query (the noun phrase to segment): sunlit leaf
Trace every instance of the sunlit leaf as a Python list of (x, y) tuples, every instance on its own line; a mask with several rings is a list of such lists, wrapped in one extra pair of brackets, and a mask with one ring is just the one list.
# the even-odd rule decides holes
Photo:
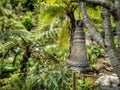
[(48, 3), (55, 3), (57, 1), (55, 0), (47, 0)]

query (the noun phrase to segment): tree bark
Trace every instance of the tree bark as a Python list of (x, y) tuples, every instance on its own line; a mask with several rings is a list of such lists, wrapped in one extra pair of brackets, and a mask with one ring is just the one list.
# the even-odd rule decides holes
[(100, 5), (108, 9), (111, 9), (112, 7), (112, 6), (109, 0), (83, 0), (83, 1), (94, 4)]
[(72, 8), (68, 9), (67, 8), (66, 13), (67, 17), (70, 19), (71, 27), (69, 29), (70, 36), (69, 45), (70, 45), (69, 48), (69, 54), (68, 58), (70, 58), (71, 49), (72, 45), (73, 38), (75, 30), (75, 18), (74, 13), (75, 7)]
[(97, 33), (97, 31), (94, 26), (93, 26), (91, 22), (92, 22), (89, 18), (86, 12), (85, 5), (85, 3), (83, 1), (81, 7), (84, 21), (86, 27), (87, 27), (90, 34), (90, 37), (95, 41), (103, 48), (104, 48), (104, 41), (102, 37), (98, 31)]
[[(120, 0), (114, 0), (114, 2), (113, 2), (109, 0), (81, 0), (83, 1), (81, 7), (84, 20), (84, 22), (86, 26), (87, 27), (90, 34), (91, 38), (99, 44), (104, 50), (107, 54), (115, 71), (119, 78), (120, 80), (120, 56), (118, 52), (119, 49), (120, 51)], [(102, 6), (104, 8), (102, 13), (104, 26), (105, 38), (104, 40), (98, 31), (97, 33), (97, 31), (91, 22), (91, 21), (86, 12), (85, 6), (85, 2), (86, 2)], [(112, 39), (114, 39), (112, 35), (112, 28), (111, 23), (110, 14), (112, 15), (115, 21), (117, 34), (118, 40), (118, 50), (116, 50), (116, 48), (114, 44), (114, 40)], [(76, 2), (79, 0), (71, 0)]]
[(74, 34), (75, 28), (75, 19), (74, 12), (76, 8), (74, 7), (72, 8), (71, 8), (67, 10), (66, 11), (66, 15), (69, 17), (71, 25), (70, 30), (70, 42), (72, 42)]
[(115, 0), (115, 4), (116, 12), (118, 17), (119, 18), (115, 19), (116, 28), (118, 41), (118, 50), (120, 53), (120, 0)]
[[(93, 40), (97, 42), (101, 47), (102, 45), (102, 47), (106, 52), (110, 60), (115, 72), (116, 72), (120, 80), (120, 63), (119, 59), (120, 61), (120, 56), (119, 56), (117, 51), (116, 50), (114, 45), (113, 38), (111, 30), (112, 29), (111, 27), (110, 14), (109, 10), (104, 8), (103, 16), (104, 24), (105, 38), (105, 40), (101, 37), (99, 33), (95, 30), (94, 26), (92, 25), (90, 20), (86, 12), (85, 5), (84, 1), (82, 4), (82, 7), (81, 7), (84, 20), (85, 24), (89, 31), (91, 35), (92, 38), (93, 36)], [(95, 33), (96, 32), (98, 33)]]
[(114, 70), (119, 77), (120, 80), (120, 60), (119, 62), (120, 58), (115, 48), (114, 41), (113, 40), (112, 29), (111, 25), (110, 14), (109, 10), (108, 10), (105, 8), (103, 8), (102, 14), (104, 26), (105, 38), (105, 50), (109, 58), (114, 69)]
[(21, 69), (20, 67), (22, 74), (23, 72), (23, 75), (26, 79), (27, 71), (27, 64), (29, 57), (30, 59), (31, 54), (30, 50), (30, 46), (28, 46), (30, 45), (26, 46), (25, 53), (24, 51), (23, 57), (20, 63), (21, 65)]

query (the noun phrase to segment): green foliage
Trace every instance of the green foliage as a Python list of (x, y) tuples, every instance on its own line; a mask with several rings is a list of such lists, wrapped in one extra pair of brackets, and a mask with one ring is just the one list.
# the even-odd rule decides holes
[(114, 43), (115, 47), (118, 47), (118, 39), (116, 38), (114, 38)]
[(28, 13), (28, 15), (24, 17), (25, 16), (22, 17), (21, 15), (20, 20), (21, 22), (25, 27), (28, 31), (32, 31), (30, 30), (33, 29), (34, 25), (35, 27), (35, 24), (32, 19), (32, 18)]
[(5, 16), (1, 17), (0, 18), (0, 30), (14, 30), (18, 29), (16, 30), (25, 29), (25, 27), (19, 22), (11, 18), (12, 19), (10, 19)]
[(93, 90), (92, 87), (91, 89), (88, 82), (90, 81), (86, 81), (86, 80), (81, 78), (78, 82), (79, 87), (80, 85), (79, 89), (82, 90), (80, 89), (85, 90)]
[[(16, 45), (20, 44), (19, 45), (21, 44), (19, 43), (24, 43), (25, 44), (28, 40), (29, 42), (28, 38), (30, 38), (31, 33), (28, 32), (24, 30), (8, 30), (4, 31), (1, 31), (0, 34), (0, 38), (3, 44), (4, 42), (6, 44), (7, 42), (9, 47), (10, 46), (12, 46), (10, 45), (12, 44)], [(12, 43), (9, 45), (9, 43), (8, 41), (11, 41), (9, 42)], [(17, 37), (17, 38), (16, 39), (16, 37)]]
[[(0, 0), (0, 6), (1, 4), (0, 11), (0, 65), (0, 90), (71, 90), (72, 88), (72, 71), (67, 68), (66, 64), (66, 60), (68, 55), (69, 43), (69, 32), (70, 24), (68, 20), (65, 15), (67, 9), (68, 11), (72, 8), (77, 6), (77, 4), (73, 4), (68, 0), (34, 0)], [(99, 46), (95, 45), (91, 45), (89, 46), (88, 47), (88, 56), (91, 64), (93, 64), (102, 52), (102, 50)], [(31, 55), (28, 59), (28, 61), (26, 65), (27, 73), (26, 77), (27, 78), (23, 77), (23, 73), (20, 72), (21, 64), (21, 60), (22, 60), (26, 50), (26, 46), (30, 46), (30, 49)], [(81, 88), (85, 90), (94, 90), (92, 89), (91, 89), (87, 80), (83, 80), (82, 78), (78, 78), (77, 83), (77, 89), (80, 90)], [(96, 20), (100, 19), (100, 15), (99, 8), (93, 9), (94, 8), (89, 8), (88, 12), (95, 12), (96, 14), (91, 13), (91, 18)]]
[(19, 4), (20, 2), (22, 5), (22, 7), (28, 10), (33, 11), (35, 8), (35, 4), (38, 3), (38, 0), (10, 0), (10, 2), (12, 6), (12, 8), (16, 8)]
[[(89, 15), (95, 24), (95, 26), (101, 22), (101, 12), (100, 12), (102, 8), (99, 6), (94, 6), (96, 7), (90, 6), (87, 8), (87, 11)], [(94, 13), (93, 14), (93, 12), (94, 12)]]
[(58, 43), (61, 48), (68, 48), (69, 46), (69, 32), (68, 27), (69, 29), (69, 23), (66, 21), (65, 20), (62, 26), (62, 30), (60, 32), (58, 39)]
[[(43, 50), (43, 54), (45, 51), (45, 55), (49, 55), (49, 56), (54, 54), (58, 54), (55, 56), (60, 59), (58, 60), (61, 60), (63, 61), (61, 62), (55, 64), (54, 65), (55, 61), (49, 58), (47, 59), (49, 60), (42, 60), (42, 59), (39, 61), (33, 61), (33, 59), (31, 59), (32, 61), (33, 62), (29, 63), (29, 71), (26, 79), (25, 82), (21, 80), (19, 76), (16, 78), (12, 79), (10, 79), (14, 77), (10, 76), (8, 77), (10, 78), (6, 79), (9, 82), (3, 82), (6, 84), (2, 84), (2, 88), (4, 89), (9, 87), (9, 89), (26, 90), (32, 90), (45, 89), (45, 88), (49, 90), (53, 89), (54, 90), (60, 90), (64, 89), (65, 90), (69, 90), (70, 88), (70, 86), (69, 86), (71, 82), (69, 78), (70, 78), (70, 73), (65, 65), (65, 62), (62, 62), (64, 61), (65, 61), (65, 59), (66, 55), (64, 53), (65, 51), (64, 50), (62, 51), (57, 47), (53, 46), (55, 47), (51, 46), (53, 47), (47, 47), (45, 48), (47, 49)], [(10, 75), (14, 75), (16, 74), (12, 74)], [(54, 53), (57, 52), (59, 53)], [(44, 65), (42, 64), (45, 63)], [(6, 63), (5, 65), (7, 65)], [(31, 66), (32, 64), (32, 68)], [(34, 70), (36, 71), (33, 71)]]
[[(60, 30), (59, 28), (55, 28), (55, 29), (50, 30), (42, 33), (35, 38), (36, 41), (41, 45), (42, 43), (42, 45), (55, 43), (56, 45), (58, 35)], [(41, 42), (38, 42), (39, 41)]]
[(99, 48), (101, 47), (96, 44), (93, 45), (92, 43), (92, 45), (88, 45), (87, 47), (87, 51), (88, 57), (90, 64), (95, 64), (95, 63), (102, 53), (104, 52), (102, 48)]

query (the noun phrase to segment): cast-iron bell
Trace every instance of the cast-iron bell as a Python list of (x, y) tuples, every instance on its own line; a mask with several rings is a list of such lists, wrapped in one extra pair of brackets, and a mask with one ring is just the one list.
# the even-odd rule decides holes
[(67, 61), (67, 63), (71, 69), (76, 71), (80, 71), (88, 67), (89, 67), (89, 63), (87, 59), (87, 55), (85, 41), (85, 34), (83, 30), (83, 21), (81, 20), (77, 20), (76, 23), (76, 27), (73, 38), (72, 45), (70, 49), (71, 49), (70, 52), (71, 50), (69, 57)]

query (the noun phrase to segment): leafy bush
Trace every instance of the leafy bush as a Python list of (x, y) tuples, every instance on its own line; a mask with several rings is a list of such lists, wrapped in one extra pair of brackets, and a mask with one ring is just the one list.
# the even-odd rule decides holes
[(100, 57), (100, 55), (104, 52), (103, 49), (99, 48), (101, 47), (96, 44), (92, 45), (88, 45), (87, 47), (87, 50), (88, 58), (90, 62), (90, 64), (94, 64), (97, 60), (98, 57)]
[(21, 17), (21, 22), (25, 27), (29, 32), (34, 26), (35, 25), (31, 17), (29, 16), (25, 16), (27, 17)]

